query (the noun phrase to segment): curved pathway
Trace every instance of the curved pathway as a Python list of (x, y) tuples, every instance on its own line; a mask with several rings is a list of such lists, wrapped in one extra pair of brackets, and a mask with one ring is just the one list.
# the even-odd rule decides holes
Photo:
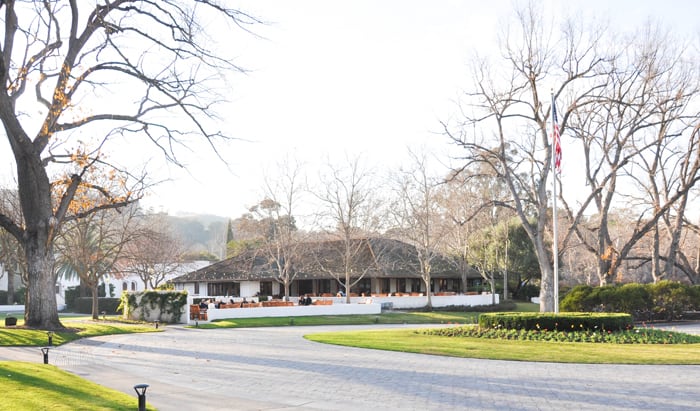
[[(697, 410), (700, 403), (700, 366), (652, 366), (537, 363), (464, 359), (333, 346), (306, 341), (302, 336), (309, 332), (368, 327), (294, 327), (206, 330), (169, 326), (161, 333), (116, 335), (87, 339), (52, 349), (49, 362), (100, 384), (135, 396), (133, 385), (148, 383), (147, 401), (160, 410), (536, 410), (574, 409), (579, 410)], [(42, 361), (41, 352), (35, 348), (2, 348), (0, 358)]]

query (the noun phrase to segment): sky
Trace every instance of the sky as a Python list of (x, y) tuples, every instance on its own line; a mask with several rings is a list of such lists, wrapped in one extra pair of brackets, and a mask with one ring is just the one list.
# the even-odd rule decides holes
[[(225, 3), (254, 15), (266, 23), (250, 28), (256, 35), (220, 30), (214, 34), (237, 57), (236, 64), (246, 69), (247, 73), (230, 73), (221, 89), (230, 101), (223, 107), (222, 130), (237, 139), (218, 147), (224, 163), (204, 145), (195, 147), (181, 159), (187, 164), (186, 170), (153, 160), (152, 177), (163, 181), (144, 199), (143, 206), (172, 214), (204, 213), (236, 218), (262, 199), (262, 178), (266, 175), (274, 178), (277, 166), (286, 156), (307, 163), (307, 173), (313, 176), (328, 162), (340, 162), (347, 157), (360, 156), (368, 163), (391, 171), (408, 162), (408, 147), (448, 154), (453, 149), (441, 132), (440, 121), (448, 121), (458, 114), (456, 101), (469, 84), (468, 63), (474, 50), (487, 54), (494, 51), (497, 32), (507, 24), (515, 3), (511, 1), (405, 0), (244, 0)], [(547, 13), (562, 15), (569, 13), (594, 14), (612, 21), (614, 26), (624, 29), (641, 26), (652, 16), (680, 31), (698, 34), (699, 1), (650, 1), (548, 0), (542, 2)]]

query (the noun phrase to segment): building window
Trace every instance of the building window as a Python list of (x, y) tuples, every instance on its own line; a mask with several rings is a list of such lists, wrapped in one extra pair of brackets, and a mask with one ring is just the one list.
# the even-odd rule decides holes
[(207, 296), (240, 296), (240, 283), (232, 282), (227, 282), (223, 283), (207, 283)]
[(318, 292), (321, 294), (327, 293), (331, 293), (331, 280), (327, 279), (320, 279), (322, 280), (318, 280)]
[(136, 282), (133, 282), (132, 280), (131, 285), (131, 291), (136, 291)]
[(396, 291), (402, 293), (407, 292), (406, 285), (406, 279), (404, 278), (399, 278), (396, 281), (396, 285), (397, 287)]
[(199, 295), (200, 293), (200, 286), (198, 282), (195, 282), (194, 285), (194, 293), (195, 295)]
[(127, 282), (123, 282), (122, 285), (122, 291), (128, 291), (128, 286)]
[(272, 282), (270, 281), (262, 281), (264, 282), (260, 282), (260, 295), (270, 296), (273, 295), (272, 288)]

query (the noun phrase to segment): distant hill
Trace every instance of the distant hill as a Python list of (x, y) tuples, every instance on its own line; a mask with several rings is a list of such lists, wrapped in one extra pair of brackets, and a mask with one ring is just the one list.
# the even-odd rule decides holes
[(195, 253), (204, 252), (210, 253), (221, 259), (225, 258), (226, 243), (226, 231), (229, 218), (207, 214), (179, 214), (174, 216), (167, 215), (165, 218), (172, 230), (181, 237), (183, 243), (189, 252)]

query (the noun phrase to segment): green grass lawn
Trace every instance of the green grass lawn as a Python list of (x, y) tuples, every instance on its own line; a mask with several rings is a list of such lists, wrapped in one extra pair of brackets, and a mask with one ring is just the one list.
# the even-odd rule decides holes
[(503, 360), (575, 363), (658, 364), (700, 364), (700, 344), (614, 344), (592, 343), (571, 343), (505, 340), (461, 337), (451, 337), (428, 335), (407, 329), (382, 330), (331, 332), (311, 334), (305, 336), (308, 340), (325, 343), (373, 349), (472, 358)]
[[(162, 328), (156, 329), (152, 324), (116, 322), (116, 317), (95, 321), (91, 317), (81, 316), (61, 317), (62, 324), (70, 330), (63, 332), (56, 332), (52, 334), (52, 341), (53, 345), (59, 345), (82, 338), (103, 335), (146, 332), (152, 332), (162, 330)], [(0, 327), (0, 346), (46, 346), (48, 343), (48, 336), (47, 332), (43, 330), (27, 329), (20, 327), (24, 324), (22, 319), (18, 319), (18, 327)]]
[(261, 327), (289, 326), (340, 325), (387, 324), (430, 324), (434, 323), (453, 324), (472, 324), (476, 322), (479, 313), (469, 312), (439, 312), (393, 312), (374, 315), (354, 315), (320, 316), (278, 317), (228, 319), (199, 324), (197, 328), (238, 328)]
[[(19, 362), (6, 362), (0, 361), (0, 386), (3, 392), (0, 404), (0, 409), (17, 411), (42, 410), (68, 411), (77, 410), (134, 410), (138, 408), (138, 398), (136, 392), (131, 396), (112, 389), (106, 388), (59, 369), (52, 365), (38, 364)], [(147, 409), (154, 410), (150, 405)]]

